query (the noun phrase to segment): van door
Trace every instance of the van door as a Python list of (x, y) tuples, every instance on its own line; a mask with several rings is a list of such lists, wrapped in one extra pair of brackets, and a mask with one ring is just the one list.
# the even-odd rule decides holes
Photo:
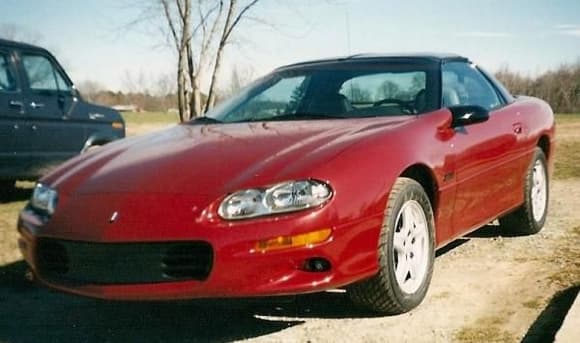
[(0, 48), (0, 179), (13, 179), (18, 173), (18, 169), (25, 169), (26, 157), (22, 156), (25, 140), (23, 136), (23, 131), (25, 128), (25, 115), (24, 102), (14, 63), (14, 56), (9, 50)]
[(28, 52), (24, 51), (20, 57), (22, 67), (27, 86), (27, 90), (24, 95), (26, 111), (28, 115), (28, 128), (30, 132), (30, 150), (33, 158), (53, 163), (59, 162), (78, 154), (83, 147), (86, 138), (84, 118), (76, 118), (70, 115), (76, 102), (74, 96), (72, 84), (64, 72), (53, 57), (48, 54), (40, 52)]

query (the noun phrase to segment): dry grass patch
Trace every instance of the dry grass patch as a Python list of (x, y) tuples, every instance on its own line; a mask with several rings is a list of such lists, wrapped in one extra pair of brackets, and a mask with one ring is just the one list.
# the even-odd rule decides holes
[(485, 342), (493, 343), (516, 342), (516, 337), (509, 332), (503, 329), (505, 319), (495, 316), (490, 316), (488, 317), (480, 318), (472, 324), (463, 328), (456, 333), (454, 338), (459, 342)]
[(580, 137), (576, 140), (561, 141), (557, 143), (555, 158), (555, 165), (554, 178), (559, 179), (580, 178)]

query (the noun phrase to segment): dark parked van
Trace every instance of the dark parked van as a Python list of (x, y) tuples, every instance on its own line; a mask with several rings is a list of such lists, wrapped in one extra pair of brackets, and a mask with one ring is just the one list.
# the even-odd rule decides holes
[(94, 105), (84, 101), (63, 69), (51, 53), (40, 47), (0, 39), (0, 193), (12, 187), (16, 179), (25, 179), (34, 180), (56, 165), (93, 146), (101, 145), (125, 136), (125, 124), (119, 113), (110, 108)]

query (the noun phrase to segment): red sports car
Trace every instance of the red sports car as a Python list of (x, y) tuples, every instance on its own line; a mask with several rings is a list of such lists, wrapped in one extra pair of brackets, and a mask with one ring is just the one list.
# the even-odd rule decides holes
[(554, 140), (554, 117), (549, 105), (538, 99), (511, 95), (495, 78), (465, 58), (454, 55), (357, 55), (343, 58), (314, 61), (282, 67), (249, 86), (238, 95), (207, 114), (161, 132), (122, 140), (70, 160), (38, 183), (30, 201), (19, 217), (20, 247), (39, 283), (68, 292), (106, 299), (179, 299), (213, 297), (247, 297), (297, 294), (344, 287), (354, 302), (383, 313), (401, 313), (416, 307), (425, 296), (430, 282), (436, 249), (498, 218), (505, 229), (524, 234), (538, 233), (546, 219)]

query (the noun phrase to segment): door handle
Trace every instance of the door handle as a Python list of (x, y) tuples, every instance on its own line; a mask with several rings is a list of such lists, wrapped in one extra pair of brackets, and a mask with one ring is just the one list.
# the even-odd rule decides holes
[(513, 132), (516, 134), (521, 134), (523, 131), (522, 125), (519, 123), (517, 123), (513, 125)]
[(89, 113), (89, 117), (91, 120), (95, 120), (104, 118), (104, 115), (99, 113)]
[(9, 106), (12, 107), (16, 107), (23, 108), (24, 104), (20, 101), (12, 100), (9, 102)]
[(33, 101), (33, 102), (30, 103), (30, 105), (33, 109), (42, 108), (45, 106), (43, 103), (37, 103)]

